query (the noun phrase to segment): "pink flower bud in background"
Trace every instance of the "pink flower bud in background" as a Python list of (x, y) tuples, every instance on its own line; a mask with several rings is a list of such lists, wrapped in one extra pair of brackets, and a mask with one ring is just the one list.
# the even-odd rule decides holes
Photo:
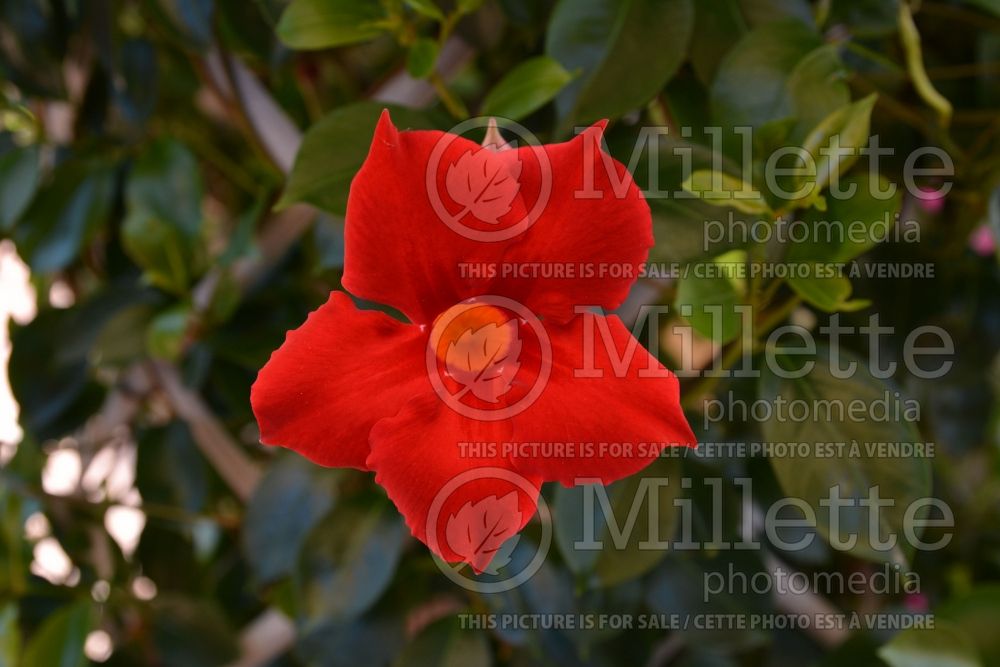
[(917, 196), (917, 202), (921, 209), (928, 213), (935, 215), (939, 213), (943, 210), (945, 202), (945, 195), (939, 189), (921, 187)]
[(997, 250), (996, 240), (992, 228), (987, 224), (982, 224), (975, 229), (969, 236), (969, 247), (977, 254), (984, 257), (992, 256)]

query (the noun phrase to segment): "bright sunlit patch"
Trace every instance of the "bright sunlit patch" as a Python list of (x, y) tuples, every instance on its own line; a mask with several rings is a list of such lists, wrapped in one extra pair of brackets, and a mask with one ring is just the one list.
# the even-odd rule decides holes
[(112, 639), (108, 633), (102, 630), (97, 630), (90, 633), (85, 640), (84, 653), (89, 660), (96, 662), (105, 662), (110, 658), (113, 652), (113, 644)]
[(52, 307), (62, 309), (71, 307), (75, 302), (75, 296), (73, 291), (65, 281), (57, 280), (50, 286), (48, 297), (49, 303)]
[(138, 545), (146, 520), (145, 514), (139, 508), (125, 505), (116, 505), (109, 508), (105, 514), (104, 521), (105, 528), (118, 545), (127, 558), (131, 557)]
[(132, 591), (135, 597), (140, 600), (147, 601), (154, 599), (158, 592), (158, 588), (153, 580), (144, 576), (137, 576), (132, 583)]
[(18, 257), (13, 244), (8, 240), (2, 240), (0, 244), (0, 293), (4, 294), (0, 302), (0, 443), (5, 443), (0, 448), (0, 465), (6, 464), (16, 451), (16, 444), (24, 437), (18, 423), (18, 409), (9, 384), (7, 369), (10, 352), (10, 344), (8, 334), (8, 319), (12, 319), (19, 324), (28, 324), (36, 315), (35, 294), (30, 282), (30, 273), (26, 264)]
[(63, 496), (70, 495), (76, 491), (81, 477), (82, 467), (79, 452), (75, 449), (62, 448), (50, 453), (42, 473), (42, 482), (43, 488), (48, 494)]
[(25, 522), (25, 538), (33, 542), (43, 539), (51, 534), (51, 527), (47, 518), (40, 512), (35, 512), (29, 516)]
[(58, 541), (52, 537), (46, 537), (36, 543), (33, 552), (33, 561), (30, 567), (32, 573), (47, 580), (51, 583), (57, 585), (74, 585), (79, 582), (80, 572), (74, 565)]

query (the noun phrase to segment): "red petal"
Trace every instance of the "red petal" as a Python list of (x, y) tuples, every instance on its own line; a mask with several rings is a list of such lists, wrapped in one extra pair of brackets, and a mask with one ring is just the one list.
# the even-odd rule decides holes
[[(623, 302), (645, 263), (654, 241), (649, 207), (627, 168), (602, 150), (600, 144), (604, 123), (598, 123), (568, 142), (543, 146), (551, 168), (552, 191), (544, 212), (503, 258), (505, 262), (527, 265), (539, 263), (573, 269), (573, 275), (561, 278), (519, 279), (504, 287), (504, 293), (523, 302), (541, 315), (564, 322), (571, 318), (577, 305), (599, 306), (612, 311)], [(542, 179), (545, 160), (530, 157), (530, 152), (538, 148), (524, 147), (517, 150), (523, 165), (522, 182), (533, 182)]]
[(367, 465), (376, 472), (376, 482), (384, 488), (403, 516), (413, 535), (448, 562), (467, 562), (479, 573), (487, 567), (501, 543), (521, 530), (535, 513), (540, 480), (536, 476), (517, 474), (502, 454), (501, 444), (510, 438), (510, 422), (479, 422), (460, 416), (444, 405), (436, 395), (428, 392), (415, 398), (395, 417), (380, 421), (371, 431), (371, 451)]
[[(538, 399), (522, 413), (513, 418), (513, 443), (563, 443), (561, 451), (552, 448), (528, 446), (514, 451), (512, 462), (521, 473), (572, 485), (577, 477), (598, 478), (605, 484), (638, 472), (655, 459), (664, 447), (674, 445), (696, 446), (696, 439), (680, 407), (678, 381), (632, 335), (617, 317), (588, 314), (577, 318), (564, 327), (549, 327), (548, 331), (552, 345), (552, 374)], [(605, 325), (610, 336), (607, 346), (601, 332)], [(615, 360), (609, 355), (608, 344), (614, 347)], [(600, 372), (604, 377), (589, 377)]]
[(358, 310), (346, 294), (333, 291), (327, 303), (312, 313), (301, 327), (288, 333), (286, 340), (260, 371), (251, 391), (251, 403), (259, 425), (262, 443), (290, 448), (321, 465), (366, 469), (369, 431), (378, 419), (395, 415), (409, 398), (429, 387), (424, 360), (426, 337), (417, 327), (404, 324), (380, 312)]
[[(436, 162), (436, 174), (431, 186), (439, 197), (469, 183), (480, 191), (488, 186), (490, 194), (479, 203), (454, 196), (445, 212), (454, 214), (465, 205), (479, 206), (475, 212), (493, 222), (524, 217), (519, 195), (510, 186), (513, 180), (505, 174), (514, 151), (494, 152), (468, 140), (436, 131), (397, 131), (386, 112), (382, 113), (367, 159), (352, 183), (346, 213), (344, 287), (357, 296), (396, 307), (413, 322), (429, 323), (445, 309), (469, 297), (484, 293), (491, 279), (471, 273), (463, 274), (462, 266), (498, 265), (507, 243), (485, 242), (464, 236), (447, 225), (444, 215), (431, 203), (427, 178), (428, 166)], [(433, 152), (440, 141), (446, 147), (440, 157)], [(460, 219), (463, 224), (472, 218), (471, 212)]]

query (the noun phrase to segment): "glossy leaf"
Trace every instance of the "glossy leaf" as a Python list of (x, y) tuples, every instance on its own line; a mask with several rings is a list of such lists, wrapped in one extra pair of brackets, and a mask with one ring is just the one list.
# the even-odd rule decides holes
[[(780, 417), (776, 409), (761, 426), (767, 442), (804, 443), (811, 448), (813, 456), (770, 456), (770, 463), (784, 491), (788, 496), (804, 500), (814, 509), (820, 533), (830, 537), (830, 510), (820, 505), (820, 499), (829, 498), (835, 486), (841, 498), (855, 501), (852, 506), (840, 511), (839, 524), (840, 537), (850, 542), (848, 535), (858, 536), (853, 545), (844, 546), (854, 556), (879, 561), (897, 561), (906, 550), (902, 529), (904, 513), (912, 502), (930, 495), (930, 461), (926, 457), (903, 456), (868, 448), (871, 443), (912, 443), (922, 441), (903, 402), (896, 403), (893, 389), (869, 373), (866, 362), (843, 350), (836, 357), (823, 347), (815, 357), (777, 358), (784, 370), (796, 370), (809, 360), (816, 364), (805, 377), (790, 379), (779, 377), (772, 368), (764, 367), (759, 385), (760, 399), (774, 405), (779, 396), (788, 404), (794, 401), (805, 406), (806, 412), (798, 418)], [(880, 510), (875, 534), (870, 530), (868, 509), (856, 502), (867, 497), (875, 486), (879, 487), (880, 498), (893, 500), (893, 505)], [(886, 418), (881, 420), (868, 413), (848, 412), (852, 401), (868, 406), (886, 404)], [(843, 369), (856, 362), (853, 374), (845, 378), (836, 377), (830, 368), (835, 361)], [(822, 443), (846, 443), (845, 447), (820, 456), (818, 446)], [(893, 548), (880, 549), (877, 541), (891, 535), (899, 537)]]
[[(674, 74), (685, 57), (694, 21), (693, 3), (689, 0), (561, 0), (556, 6), (548, 27), (546, 53), (570, 72), (580, 71), (580, 76), (558, 96), (557, 108), (564, 127), (571, 128), (573, 124), (588, 124), (602, 118), (616, 118), (630, 110), (644, 105), (657, 94)], [(656, 58), (650, 58), (650, 50), (655, 43)]]
[[(642, 472), (608, 486), (606, 491), (612, 512), (612, 517), (605, 516), (599, 500), (592, 494), (601, 492), (582, 485), (573, 487), (560, 487), (556, 490), (554, 516), (555, 539), (564, 558), (575, 573), (600, 586), (614, 586), (639, 576), (653, 568), (667, 553), (663, 547), (651, 548), (643, 542), (671, 540), (676, 525), (677, 513), (673, 501), (681, 493), (679, 463), (678, 459), (660, 458)], [(578, 548), (575, 544), (587, 541), (591, 535), (604, 545), (600, 549)], [(596, 511), (593, 516), (587, 512), (588, 494)], [(584, 523), (593, 521), (594, 525), (588, 527)], [(656, 527), (651, 530), (651, 521)]]
[(489, 92), (482, 105), (481, 115), (502, 117), (514, 120), (520, 120), (543, 106), (554, 98), (562, 88), (572, 80), (573, 75), (565, 70), (557, 61), (547, 56), (540, 56), (523, 62), (512, 70)]
[(297, 580), (301, 588), (299, 595), (308, 616), (314, 618), (352, 619), (368, 610), (386, 590), (395, 572), (407, 534), (406, 527), (391, 505), (382, 500), (369, 503), (367, 507), (351, 504), (340, 505), (318, 528), (303, 548)]
[(373, 102), (359, 102), (333, 111), (311, 127), (304, 138), (283, 196), (278, 204), (279, 208), (299, 202), (308, 202), (337, 215), (344, 215), (351, 180), (367, 156), (372, 134), (379, 116), (384, 108), (389, 108), (394, 123), (401, 129), (431, 129), (435, 122), (422, 112)]
[(169, 140), (161, 140), (148, 148), (133, 167), (126, 190), (126, 218), (122, 230), (123, 242), (126, 252), (143, 269), (149, 282), (165, 290), (182, 294), (200, 271), (204, 251), (201, 245), (202, 217), (200, 206), (203, 187), (197, 164), (193, 156), (182, 144)]
[(790, 75), (809, 53), (823, 44), (818, 35), (799, 21), (777, 21), (760, 26), (749, 32), (734, 46), (720, 63), (710, 91), (713, 118), (724, 126), (760, 126), (767, 122), (787, 117), (794, 112), (792, 99), (788, 93), (787, 83)]
[(295, 455), (285, 455), (280, 462), (272, 467), (249, 503), (243, 536), (243, 547), (258, 582), (266, 584), (291, 573), (300, 556), (300, 550), (309, 534), (334, 505), (335, 489), (332, 484), (336, 474), (314, 468), (306, 461)]

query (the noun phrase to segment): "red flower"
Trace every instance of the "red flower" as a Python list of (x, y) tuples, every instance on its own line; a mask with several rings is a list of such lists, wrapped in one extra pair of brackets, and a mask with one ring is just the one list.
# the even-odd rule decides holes
[(679, 405), (678, 381), (639, 344), (617, 317), (578, 312), (578, 306), (616, 308), (624, 300), (653, 242), (649, 209), (626, 168), (599, 150), (604, 125), (596, 125), (567, 143), (502, 150), (438, 131), (397, 131), (385, 112), (377, 125), (369, 156), (353, 182), (347, 207), (344, 287), (357, 297), (395, 307), (409, 319), (409, 325), (378, 311), (359, 310), (344, 292), (336, 292), (272, 355), (252, 387), (251, 400), (264, 444), (288, 447), (322, 465), (372, 470), (416, 536), (446, 560), (484, 569), (505, 539), (520, 531), (534, 514), (540, 483), (551, 480), (570, 485), (578, 478), (597, 478), (606, 484), (642, 470), (664, 446), (697, 444)]

